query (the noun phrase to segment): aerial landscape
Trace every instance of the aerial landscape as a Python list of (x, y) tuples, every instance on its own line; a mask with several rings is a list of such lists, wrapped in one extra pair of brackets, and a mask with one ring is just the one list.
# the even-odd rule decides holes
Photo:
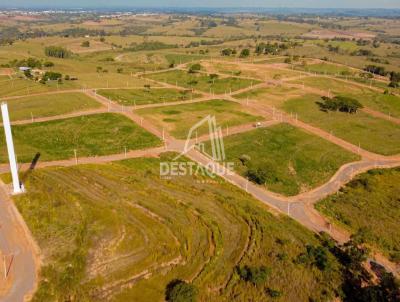
[(217, 2), (169, 1), (61, 1), (54, 4), (49, 1), (18, 0), (13, 3), (0, 3), (0, 98), (2, 118), (0, 136), (0, 302), (105, 301), (173, 302), (232, 301), (321, 301), (400, 302), (400, 1), (290, 1)]

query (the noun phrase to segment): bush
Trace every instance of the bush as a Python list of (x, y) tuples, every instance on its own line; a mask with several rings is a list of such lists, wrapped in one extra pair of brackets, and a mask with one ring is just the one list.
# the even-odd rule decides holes
[(50, 80), (58, 80), (62, 78), (62, 74), (57, 72), (48, 71), (44, 74), (43, 78), (45, 81)]
[(191, 65), (188, 72), (190, 73), (194, 73), (201, 70), (201, 65), (198, 63)]
[(250, 54), (250, 50), (248, 49), (242, 49), (241, 54), (240, 52), (240, 57), (243, 58), (248, 57)]
[(264, 266), (258, 267), (252, 267), (245, 265), (243, 268), (237, 267), (237, 270), (238, 274), (242, 280), (253, 283), (255, 285), (261, 285), (265, 283), (267, 279), (270, 272), (270, 271), (271, 270)]
[(50, 61), (47, 61), (42, 64), (46, 67), (53, 67), (54, 65), (54, 63)]
[(184, 281), (176, 279), (176, 280), (171, 281), (167, 286), (166, 291), (165, 297), (166, 295), (166, 301), (173, 302), (192, 302), (196, 301), (197, 294), (198, 292), (195, 286)]
[(81, 43), (81, 47), (90, 47), (90, 42), (88, 41), (84, 41)]

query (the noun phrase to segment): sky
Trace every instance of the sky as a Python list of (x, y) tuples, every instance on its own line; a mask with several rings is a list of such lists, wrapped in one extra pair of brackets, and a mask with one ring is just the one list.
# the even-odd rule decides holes
[(312, 0), (249, 0), (245, 1), (241, 0), (155, 0), (68, 0), (15, 0), (11, 1), (5, 0), (1, 0), (0, 6), (15, 7), (52, 7), (57, 8), (61, 7), (80, 8), (89, 7), (93, 8), (122, 7), (271, 7), (278, 7), (319, 8), (400, 8), (400, 0)]

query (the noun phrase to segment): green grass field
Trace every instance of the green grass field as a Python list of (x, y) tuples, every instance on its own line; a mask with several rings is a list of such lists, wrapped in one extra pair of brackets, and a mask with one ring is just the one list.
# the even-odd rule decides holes
[(318, 63), (316, 64), (311, 64), (304, 66), (298, 65), (297, 64), (296, 69), (303, 70), (309, 72), (320, 74), (338, 75), (345, 74), (350, 75), (356, 72), (353, 71), (353, 70), (345, 66), (326, 63)]
[(300, 97), (306, 93), (301, 89), (284, 86), (272, 86), (274, 87), (263, 88), (259, 88), (251, 90), (235, 95), (233, 97), (244, 100), (248, 99), (253, 101), (254, 99), (261, 104), (264, 104), (270, 106), (280, 107), (287, 100), (296, 97)]
[(306, 86), (319, 89), (325, 92), (331, 91), (330, 92), (335, 95), (344, 94), (357, 94), (364, 93), (368, 91), (368, 89), (354, 85), (352, 85), (350, 81), (346, 82), (336, 80), (329, 78), (320, 77), (316, 76), (317, 77), (312, 77), (304, 77), (306, 78), (291, 81), (288, 83), (303, 84)]
[[(265, 175), (265, 186), (269, 190), (286, 195), (296, 195), (302, 192), (307, 191), (329, 180), (338, 169), (345, 163), (358, 160), (359, 157), (342, 149), (337, 146), (318, 137), (309, 134), (287, 124), (280, 124), (274, 126), (253, 130), (245, 133), (229, 136), (224, 139), (225, 152), (227, 157), (227, 161), (233, 161), (237, 172), (243, 176), (247, 176), (249, 170), (262, 170)], [(209, 142), (206, 146), (206, 150), (209, 149)]]
[(376, 92), (365, 92), (367, 93), (353, 95), (351, 94), (347, 95), (358, 100), (366, 107), (368, 107), (372, 109), (394, 117), (400, 118), (400, 97), (393, 95)]
[(227, 92), (234, 91), (248, 87), (259, 83), (259, 81), (255, 80), (245, 79), (234, 77), (218, 78), (213, 81), (210, 77), (205, 74), (201, 73), (193, 73), (191, 74), (185, 71), (179, 70), (174, 70), (161, 73), (149, 74), (145, 76), (154, 80), (165, 82), (170, 84), (179, 86), (187, 88), (191, 88), (206, 92), (213, 92), (217, 94), (221, 94)]
[[(159, 128), (163, 128), (177, 138), (185, 138), (188, 134), (189, 129), (208, 115), (215, 116), (218, 125), (224, 128), (248, 123), (263, 120), (264, 118), (250, 114), (247, 110), (238, 103), (222, 100), (213, 100), (209, 101), (187, 104), (177, 105), (165, 107), (142, 109), (135, 111), (150, 121)], [(197, 133), (199, 136), (208, 132), (208, 124), (206, 124), (197, 129)]]
[(61, 94), (44, 95), (38, 96), (24, 97), (7, 101), (9, 109), (10, 117), (11, 121), (31, 119), (32, 115), (35, 118), (52, 116), (65, 114), (73, 112), (98, 108), (102, 105), (90, 97), (82, 93), (63, 93)]
[[(41, 248), (44, 263), (40, 275), (39, 287), (32, 301), (59, 301), (74, 296), (86, 301), (110, 300), (115, 301), (163, 301), (166, 285), (175, 278), (192, 281), (199, 291), (199, 301), (259, 301), (271, 298), (266, 294), (268, 288), (280, 292), (279, 301), (331, 301), (341, 281), (340, 266), (328, 251), (329, 268), (322, 271), (312, 264), (298, 263), (297, 258), (306, 251), (306, 245), (320, 246), (316, 236), (289, 218), (270, 214), (263, 205), (241, 190), (225, 182), (207, 182), (208, 178), (200, 176), (185, 176), (166, 180), (159, 177), (159, 161), (172, 160), (172, 156), (165, 155), (160, 159), (134, 159), (102, 165), (87, 165), (65, 168), (49, 168), (37, 170), (30, 174), (26, 182), (27, 193), (14, 198), (17, 206)], [(270, 270), (265, 283), (256, 287), (239, 279), (235, 266), (265, 266)], [(147, 272), (146, 277), (133, 277), (143, 272)], [(175, 260), (175, 265), (167, 265)]]
[(400, 263), (400, 234), (399, 230), (400, 208), (399, 198), (400, 194), (400, 168), (396, 168), (385, 170), (372, 170), (357, 177), (345, 186), (338, 195), (333, 195), (319, 202), (315, 207), (330, 218), (334, 222), (348, 229), (352, 232), (357, 232), (360, 228), (366, 230), (367, 236), (367, 242), (374, 247), (381, 250), (395, 262)]
[(360, 145), (362, 149), (385, 155), (391, 155), (400, 153), (400, 128), (395, 124), (389, 121), (373, 117), (363, 112), (358, 112), (355, 114), (351, 114), (340, 112), (330, 112), (328, 113), (321, 111), (316, 102), (320, 101), (320, 97), (315, 95), (307, 95), (303, 97), (289, 100), (283, 104), (282, 108), (287, 112), (297, 113), (299, 118), (305, 122), (320, 128), (337, 136), (355, 145)]
[(167, 89), (156, 89), (120, 89), (98, 90), (97, 93), (116, 102), (120, 104), (130, 106), (135, 105), (144, 105), (149, 104), (174, 102), (187, 100), (199, 97), (199, 94), (194, 94), (189, 90)]
[[(13, 135), (16, 152), (19, 162), (30, 162), (38, 151), (41, 154), (40, 161), (74, 158), (74, 149), (76, 149), (78, 157), (123, 153), (125, 147), (129, 150), (142, 149), (160, 145), (159, 139), (147, 132), (127, 118), (121, 115), (117, 114), (104, 113), (53, 121), (13, 126)], [(6, 162), (8, 158), (5, 143), (4, 132), (1, 128), (0, 135), (0, 139), (2, 143), (0, 162)]]

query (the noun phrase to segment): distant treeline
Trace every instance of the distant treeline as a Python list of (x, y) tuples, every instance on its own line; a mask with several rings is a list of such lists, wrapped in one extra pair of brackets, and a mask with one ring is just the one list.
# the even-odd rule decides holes
[(71, 54), (71, 52), (64, 48), (59, 46), (48, 46), (46, 47), (45, 48), (45, 55), (51, 57), (62, 58), (66, 58), (70, 56)]
[(154, 50), (177, 48), (179, 46), (176, 44), (168, 44), (157, 41), (152, 41), (148, 42), (144, 42), (140, 44), (134, 44), (131, 46), (127, 48), (124, 48), (124, 50), (133, 51)]

